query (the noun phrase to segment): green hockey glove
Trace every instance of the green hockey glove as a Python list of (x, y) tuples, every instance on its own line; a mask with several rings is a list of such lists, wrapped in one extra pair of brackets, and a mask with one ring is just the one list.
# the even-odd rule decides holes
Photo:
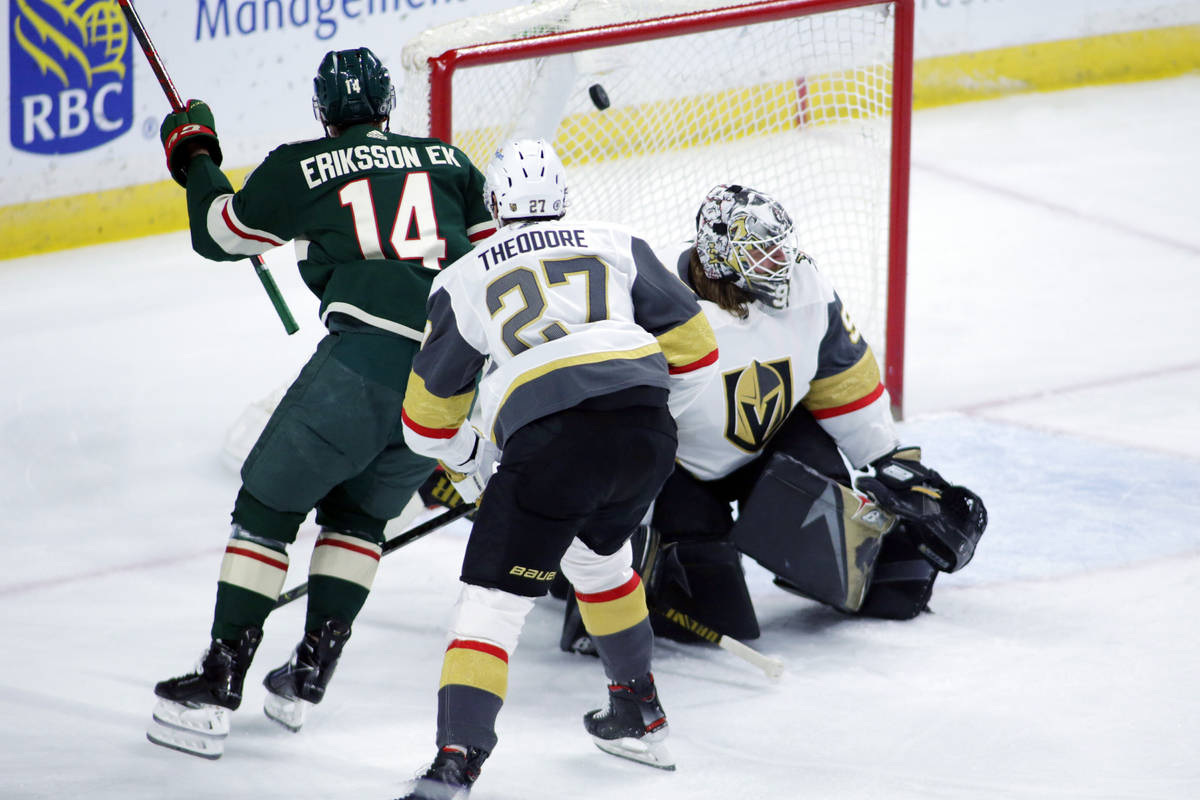
[(965, 566), (972, 558), (977, 544), (987, 525), (987, 512), (979, 496), (964, 487), (950, 484), (935, 471), (920, 463), (921, 451), (914, 446), (898, 449), (872, 462), (876, 476), (858, 478), (856, 487), (871, 497), (879, 507), (904, 519), (916, 537), (918, 550), (934, 566), (941, 571), (954, 572)]
[(217, 167), (222, 163), (222, 155), (215, 129), (214, 117), (208, 105), (202, 101), (193, 99), (188, 101), (183, 111), (169, 113), (164, 119), (160, 129), (160, 137), (164, 147), (169, 172), (178, 184), (186, 187), (188, 167), (196, 149), (202, 147), (208, 151)]

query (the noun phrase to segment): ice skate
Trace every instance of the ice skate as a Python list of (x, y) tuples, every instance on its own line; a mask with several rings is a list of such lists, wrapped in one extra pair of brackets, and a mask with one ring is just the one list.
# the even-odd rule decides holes
[(261, 628), (246, 629), (238, 640), (214, 640), (203, 656), (196, 672), (157, 683), (154, 691), (159, 699), (153, 711), (152, 722), (146, 734), (149, 741), (168, 748), (210, 759), (219, 758), (223, 753), (225, 739), (230, 731), (230, 712), (237, 709), (241, 702), (244, 677), (262, 637)]
[(665, 744), (668, 728), (664, 712), (658, 698), (652, 674), (630, 681), (628, 685), (609, 684), (609, 708), (589, 711), (584, 716), (584, 725), (598, 747), (605, 752), (662, 769), (675, 770), (675, 762)]
[(464, 748), (448, 746), (440, 749), (434, 761), (424, 774), (413, 783), (407, 794), (403, 795), (399, 800), (464, 800), (469, 796), (470, 788), (478, 777), (481, 766), (489, 753), (476, 748)]
[(327, 686), (332, 677), (342, 650), (351, 633), (349, 624), (336, 620), (327, 620), (318, 631), (305, 634), (288, 662), (268, 673), (263, 682), (267, 690), (263, 708), (267, 717), (294, 732), (299, 731), (303, 724), (308, 708), (322, 700)]

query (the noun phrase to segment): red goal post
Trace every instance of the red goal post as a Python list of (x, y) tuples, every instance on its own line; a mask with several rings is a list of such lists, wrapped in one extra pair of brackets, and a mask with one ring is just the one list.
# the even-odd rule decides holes
[(896, 417), (902, 412), (914, 0), (778, 0), (677, 12), (715, 2), (701, 0), (550, 0), (429, 30), (405, 47), (402, 124), (407, 132), (434, 136), (457, 145), (483, 170), (500, 141), (516, 135), (540, 135), (552, 140), (568, 171), (570, 215), (625, 223), (659, 248), (681, 245), (694, 233), (694, 213), (706, 191), (715, 183), (743, 183), (778, 197), (796, 220), (801, 245), (832, 280), (851, 316), (880, 359)]

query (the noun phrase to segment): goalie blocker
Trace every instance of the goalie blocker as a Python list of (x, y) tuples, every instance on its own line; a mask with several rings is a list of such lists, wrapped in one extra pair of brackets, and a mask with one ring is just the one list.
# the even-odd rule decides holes
[(883, 537), (894, 528), (897, 519), (866, 497), (829, 479), (789, 455), (777, 452), (770, 458), (730, 533), (738, 550), (751, 557), (779, 577), (777, 583), (790, 590), (848, 612), (862, 611), (879, 558)]

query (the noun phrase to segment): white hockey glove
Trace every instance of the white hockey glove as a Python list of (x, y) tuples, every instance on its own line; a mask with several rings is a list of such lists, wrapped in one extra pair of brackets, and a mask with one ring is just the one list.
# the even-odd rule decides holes
[(474, 430), (475, 444), (467, 461), (456, 464), (441, 462), (442, 466), (457, 492), (465, 502), (477, 504), (487, 483), (494, 473), (500, 457), (500, 451), (491, 440), (481, 435), (478, 430)]

